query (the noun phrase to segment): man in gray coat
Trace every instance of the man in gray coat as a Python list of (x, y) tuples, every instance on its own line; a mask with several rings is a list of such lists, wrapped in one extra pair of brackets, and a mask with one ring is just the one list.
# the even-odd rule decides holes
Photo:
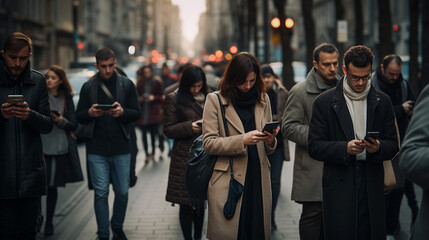
[(322, 191), (322, 181), (323, 163), (315, 160), (309, 156), (307, 149), (308, 130), (311, 117), (313, 100), (321, 93), (336, 86), (339, 78), (337, 74), (338, 66), (338, 51), (336, 47), (331, 44), (323, 43), (315, 48), (313, 52), (313, 64), (314, 66), (308, 74), (305, 81), (297, 84), (291, 89), (283, 119), (281, 128), (284, 137), (296, 143), (294, 167), (292, 190), (292, 194), (291, 199), (303, 205), (299, 226), (300, 238), (304, 240), (309, 239), (323, 239)]
[(411, 240), (426, 239), (429, 235), (429, 230), (428, 226), (429, 218), (429, 173), (428, 175), (429, 163), (428, 159), (429, 151), (428, 143), (429, 141), (429, 115), (427, 112), (427, 107), (429, 104), (429, 86), (425, 87), (417, 101), (413, 116), (411, 120), (402, 146), (399, 164), (401, 169), (405, 176), (407, 178), (423, 188), (423, 196), (421, 202), (421, 206), (411, 234)]

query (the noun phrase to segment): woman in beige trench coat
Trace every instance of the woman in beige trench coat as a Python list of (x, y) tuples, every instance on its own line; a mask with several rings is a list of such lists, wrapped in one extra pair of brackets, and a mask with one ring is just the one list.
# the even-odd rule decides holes
[[(275, 150), (276, 144), (275, 133), (261, 132), (265, 124), (272, 120), (269, 98), (265, 92), (259, 64), (255, 57), (247, 53), (240, 53), (232, 58), (219, 84), (219, 92), (208, 94), (203, 115), (203, 147), (208, 154), (218, 156), (208, 188), (208, 219), (207, 238), (212, 240), (219, 239), (270, 239), (271, 199), (270, 166), (267, 156)], [(229, 221), (224, 216), (223, 209), (228, 197), (230, 177), (229, 156), (233, 156), (234, 178), (244, 186), (244, 190), (237, 203), (234, 215)], [(230, 137), (226, 137), (218, 99), (215, 94), (219, 94), (225, 109), (225, 115)]]

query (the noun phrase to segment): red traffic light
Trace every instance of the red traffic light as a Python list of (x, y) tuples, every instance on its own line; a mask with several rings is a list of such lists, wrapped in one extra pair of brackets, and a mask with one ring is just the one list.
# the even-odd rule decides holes
[(83, 50), (84, 48), (84, 43), (80, 41), (80, 42), (77, 43), (77, 49), (79, 50)]
[(397, 32), (398, 30), (399, 32), (399, 26), (397, 25), (393, 25), (393, 31)]

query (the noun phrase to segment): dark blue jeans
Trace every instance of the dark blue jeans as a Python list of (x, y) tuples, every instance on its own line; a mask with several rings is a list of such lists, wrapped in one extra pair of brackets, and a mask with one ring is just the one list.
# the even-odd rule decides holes
[(268, 155), (268, 158), (270, 162), (271, 166), (271, 177), (272, 199), (272, 211), (271, 218), (272, 224), (275, 224), (275, 211), (278, 200), (280, 193), (280, 189), (281, 177), (283, 162), (284, 156), (283, 143), (281, 146), (277, 145), (277, 147), (275, 151), (270, 155)]
[(94, 207), (96, 216), (99, 238), (109, 238), (109, 208), (108, 204), (109, 186), (110, 182), (112, 183), (115, 196), (113, 208), (112, 223), (112, 228), (117, 229), (122, 228), (125, 217), (128, 199), (129, 180), (130, 168), (130, 154), (117, 155), (111, 156), (104, 156), (93, 154), (88, 154), (88, 165), (92, 184), (94, 188)]

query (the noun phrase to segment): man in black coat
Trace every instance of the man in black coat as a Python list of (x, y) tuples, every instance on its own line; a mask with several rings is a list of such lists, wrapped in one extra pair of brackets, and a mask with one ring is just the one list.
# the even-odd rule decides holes
[[(0, 102), (1, 106), (0, 125), (0, 233), (0, 239), (36, 239), (36, 219), (40, 202), (40, 197), (47, 193), (46, 174), (46, 166), (43, 154), (40, 134), (50, 132), (53, 126), (53, 121), (50, 115), (48, 96), (44, 75), (30, 69), (30, 62), (32, 42), (29, 37), (19, 32), (15, 32), (6, 37), (0, 59)], [(13, 97), (9, 95), (22, 95)]]
[[(324, 162), (323, 177), (323, 207), (325, 239), (334, 240), (339, 239), (385, 239), (385, 219), (383, 186), (384, 180), (384, 170), (382, 162), (393, 158), (399, 150), (394, 112), (389, 97), (371, 87), (370, 75), (374, 56), (371, 50), (364, 46), (360, 45), (351, 47), (344, 55), (343, 71), (345, 75), (339, 83), (337, 87), (322, 94), (315, 100), (309, 130), (309, 139), (308, 148), (310, 156), (317, 160)], [(379, 136), (375, 138), (371, 137), (365, 139), (367, 132), (379, 132)]]
[[(402, 142), (410, 120), (413, 114), (413, 107), (415, 100), (414, 94), (408, 81), (404, 79), (401, 73), (403, 64), (401, 58), (395, 54), (389, 54), (383, 58), (383, 60), (378, 69), (372, 74), (371, 83), (377, 89), (387, 94), (390, 98), (392, 103), (396, 118), (401, 142)], [(408, 204), (412, 211), (412, 224), (415, 220), (418, 212), (418, 207), (413, 183), (405, 178), (399, 168), (399, 159), (397, 156), (392, 162), (396, 179), (396, 186), (385, 196), (386, 200), (386, 233), (389, 235), (394, 235), (397, 229), (399, 229), (399, 217), (401, 204), (404, 192), (408, 199)]]
[(140, 111), (136, 87), (129, 79), (118, 74), (114, 70), (116, 66), (115, 54), (111, 49), (103, 48), (96, 52), (96, 67), (99, 71), (96, 75), (82, 86), (76, 113), (77, 120), (86, 126), (84, 131), (87, 155), (88, 168), (91, 182), (94, 189), (94, 205), (97, 223), (99, 240), (109, 239), (109, 208), (108, 204), (109, 184), (112, 183), (115, 194), (112, 217), (110, 224), (115, 240), (127, 240), (123, 228), (123, 224), (125, 217), (128, 199), (128, 193), (130, 178), (131, 147), (130, 140), (130, 125), (140, 117)]

